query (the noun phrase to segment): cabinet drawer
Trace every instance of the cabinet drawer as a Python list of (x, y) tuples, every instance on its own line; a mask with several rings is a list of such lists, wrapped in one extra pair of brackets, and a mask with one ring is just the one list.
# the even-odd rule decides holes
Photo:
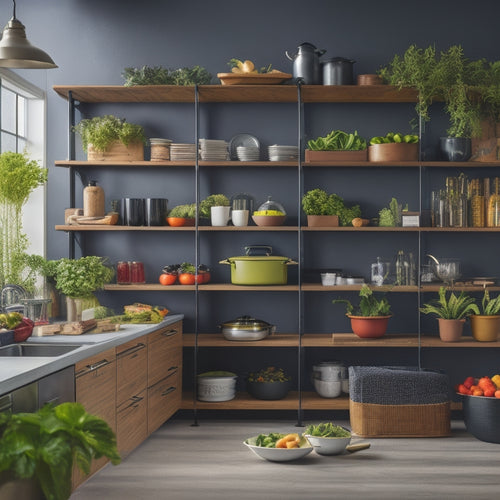
[(127, 455), (147, 438), (147, 409), (146, 390), (143, 391), (129, 398), (117, 407), (117, 448), (122, 457)]
[(148, 389), (148, 435), (157, 429), (180, 408), (182, 396), (182, 371), (179, 369)]
[(147, 385), (147, 347), (145, 338), (141, 337), (116, 348), (117, 382), (117, 392), (116, 403), (118, 407), (125, 401), (145, 389)]
[(182, 357), (182, 322), (178, 322), (151, 333), (148, 337), (148, 387), (152, 386), (177, 369), (181, 369)]

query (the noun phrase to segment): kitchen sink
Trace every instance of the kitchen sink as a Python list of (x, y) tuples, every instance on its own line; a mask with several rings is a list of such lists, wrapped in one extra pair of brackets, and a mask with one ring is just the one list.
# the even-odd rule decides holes
[(0, 357), (57, 357), (77, 349), (82, 346), (77, 344), (46, 344), (24, 343), (20, 343), (7, 345), (0, 348)]

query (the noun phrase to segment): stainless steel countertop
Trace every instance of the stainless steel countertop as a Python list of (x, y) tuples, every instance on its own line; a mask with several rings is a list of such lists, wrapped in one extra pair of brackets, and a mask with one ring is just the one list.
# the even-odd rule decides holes
[(119, 331), (99, 334), (65, 335), (57, 335), (41, 337), (30, 337), (26, 342), (35, 343), (82, 344), (79, 348), (57, 357), (0, 357), (0, 395), (2, 395), (69, 366), (73, 365), (77, 362), (113, 347), (117, 346), (183, 319), (183, 314), (168, 315), (160, 324), (152, 324), (122, 325)]

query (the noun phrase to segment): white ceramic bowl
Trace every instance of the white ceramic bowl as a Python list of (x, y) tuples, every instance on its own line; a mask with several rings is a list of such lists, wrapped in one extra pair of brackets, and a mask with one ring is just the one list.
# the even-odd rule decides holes
[(236, 385), (237, 376), (231, 376), (197, 376), (197, 399), (201, 401), (212, 402), (220, 402), (234, 399), (236, 393), (235, 389)]
[(269, 448), (256, 446), (255, 443), (258, 436), (245, 439), (244, 443), (253, 453), (266, 460), (276, 462), (284, 462), (296, 460), (304, 457), (313, 451), (313, 447), (307, 439), (302, 438), (299, 448)]
[(340, 380), (336, 381), (328, 381), (316, 379), (313, 379), (313, 384), (317, 393), (322, 397), (327, 398), (333, 398), (337, 397), (341, 394), (342, 388), (342, 383)]
[(345, 449), (349, 444), (351, 440), (351, 437), (319, 437), (313, 436), (306, 434), (305, 436), (310, 443), (313, 447), (315, 452), (321, 455), (337, 455), (343, 453)]
[(334, 286), (336, 283), (336, 273), (321, 273), (321, 281), (323, 286)]

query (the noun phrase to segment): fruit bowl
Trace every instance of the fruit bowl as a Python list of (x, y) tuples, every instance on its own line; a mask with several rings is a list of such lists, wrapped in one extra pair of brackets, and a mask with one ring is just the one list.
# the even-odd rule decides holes
[(258, 436), (245, 439), (244, 443), (250, 450), (258, 456), (266, 460), (276, 462), (284, 462), (296, 460), (304, 457), (313, 451), (313, 446), (303, 437), (298, 448), (269, 448), (255, 445)]
[(286, 215), (252, 215), (252, 219), (257, 226), (282, 226), (286, 218)]
[(500, 427), (497, 425), (500, 420), (500, 399), (495, 397), (473, 396), (460, 394), (462, 400), (464, 421), (467, 431), (479, 440), (492, 443), (500, 443)]

